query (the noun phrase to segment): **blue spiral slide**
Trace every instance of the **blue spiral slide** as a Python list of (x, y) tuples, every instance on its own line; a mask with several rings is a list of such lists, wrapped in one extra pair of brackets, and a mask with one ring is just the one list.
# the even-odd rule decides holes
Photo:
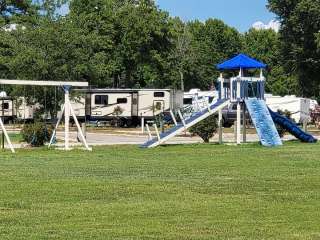
[(280, 126), (284, 128), (291, 134), (303, 142), (310, 143), (316, 143), (317, 141), (318, 140), (311, 135), (303, 131), (293, 122), (287, 118), (278, 113), (274, 112), (269, 108), (269, 111), (272, 118), (274, 122), (280, 125)]

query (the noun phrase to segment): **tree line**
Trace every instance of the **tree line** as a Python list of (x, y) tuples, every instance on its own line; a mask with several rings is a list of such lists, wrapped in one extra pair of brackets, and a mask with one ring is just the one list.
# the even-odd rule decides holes
[[(153, 0), (44, 0), (40, 1), (24, 0), (0, 0), (0, 78), (79, 81), (88, 81), (91, 86), (102, 87), (151, 88), (171, 88), (187, 90), (191, 88), (212, 89), (215, 85), (219, 73), (214, 65), (242, 52), (269, 64), (265, 73), (267, 77), (267, 92), (279, 95), (296, 94), (302, 96), (320, 98), (320, 0), (269, 0), (268, 8), (277, 15), (281, 25), (280, 33), (269, 30), (257, 30), (251, 29), (243, 34), (221, 21), (213, 18), (203, 22), (197, 20), (185, 22), (176, 17), (172, 17), (166, 12), (160, 9)], [(53, 108), (55, 93), (53, 89), (39, 89), (20, 87), (1, 87), (15, 96), (32, 95), (42, 103), (46, 101), (48, 108)], [(61, 17), (59, 8), (64, 4), (68, 4), (69, 10), (67, 15)], [(14, 24), (15, 30), (10, 29)]]

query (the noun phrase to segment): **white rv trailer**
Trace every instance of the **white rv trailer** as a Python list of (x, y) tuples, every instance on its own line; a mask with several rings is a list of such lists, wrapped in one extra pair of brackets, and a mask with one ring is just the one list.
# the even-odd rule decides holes
[(303, 123), (306, 120), (310, 120), (310, 99), (296, 97), (295, 95), (285, 96), (284, 97), (278, 96), (274, 96), (271, 94), (265, 94), (265, 97), (267, 105), (269, 106), (271, 110), (275, 111), (279, 110), (284, 111), (288, 111), (292, 114), (291, 117), (297, 124)]
[(212, 103), (213, 100), (218, 98), (218, 91), (202, 91), (199, 89), (192, 89), (188, 92), (185, 92), (183, 101), (184, 107), (188, 107), (192, 105), (194, 106), (199, 105), (200, 105), (200, 108), (203, 108), (207, 107), (208, 104)]
[(19, 120), (23, 120), (28, 122), (33, 121), (35, 112), (40, 108), (40, 105), (38, 104), (31, 104), (31, 105), (27, 103), (26, 98), (22, 97), (17, 98), (19, 99), (13, 101), (14, 108), (13, 111), (14, 117)]
[(113, 119), (116, 117), (120, 119), (123, 126), (125, 125), (130, 126), (139, 124), (142, 117), (148, 120), (155, 119), (153, 118), (163, 112), (171, 110), (175, 111), (175, 110), (183, 107), (183, 93), (180, 91), (176, 91), (168, 89), (88, 89), (86, 90), (79, 90), (80, 96), (74, 98), (71, 102), (72, 105), (78, 118), (84, 120), (84, 119), (96, 121), (108, 121)]
[(4, 121), (6, 122), (11, 121), (17, 119), (17, 120), (21, 120), (29, 122), (29, 121), (33, 121), (36, 110), (40, 108), (40, 104), (31, 104), (31, 105), (27, 103), (25, 98), (23, 97), (19, 97), (18, 99), (14, 99), (10, 97), (5, 97), (7, 98), (0, 98), (0, 117), (4, 116)]
[(10, 121), (14, 119), (14, 111), (13, 100), (9, 97), (3, 97), (5, 98), (1, 98), (0, 103), (0, 116), (4, 121), (5, 122)]

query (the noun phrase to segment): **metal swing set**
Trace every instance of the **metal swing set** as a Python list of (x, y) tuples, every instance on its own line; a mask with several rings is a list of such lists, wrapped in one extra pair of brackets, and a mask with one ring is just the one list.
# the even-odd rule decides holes
[[(70, 102), (70, 91), (72, 87), (88, 87), (88, 82), (77, 82), (55, 81), (45, 81), (23, 80), (16, 80), (0, 79), (0, 85), (13, 85), (36, 86), (50, 86), (61, 87), (64, 91), (64, 103), (62, 109), (62, 113), (57, 122), (51, 137), (50, 142), (48, 146), (50, 148), (54, 142), (58, 127), (62, 120), (64, 115), (64, 124), (65, 122), (64, 131), (64, 135), (65, 139), (64, 144), (64, 150), (71, 150), (70, 145), (69, 135), (70, 131), (69, 129), (70, 117), (72, 116), (77, 127), (81, 139), (84, 146), (87, 151), (92, 151), (92, 148), (90, 148), (83, 133), (74, 111)], [(12, 153), (15, 153), (15, 150), (10, 139), (3, 122), (0, 117), (0, 127), (4, 134), (9, 147)]]

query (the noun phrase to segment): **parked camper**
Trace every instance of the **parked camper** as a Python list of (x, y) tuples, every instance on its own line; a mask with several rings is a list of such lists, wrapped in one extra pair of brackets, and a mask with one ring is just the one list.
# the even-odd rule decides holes
[[(7, 97), (6, 93), (1, 91), (0, 96), (0, 117), (4, 116), (4, 122), (6, 122), (16, 120), (26, 121), (29, 122), (34, 120), (34, 115), (37, 109), (40, 107), (39, 104), (33, 104), (31, 105), (27, 103), (25, 98), (23, 97), (19, 97), (18, 99), (14, 99), (10, 97)], [(1, 97), (1, 96), (5, 96), (6, 97)]]
[(305, 119), (310, 120), (310, 99), (296, 97), (295, 95), (280, 97), (282, 96), (274, 96), (271, 94), (266, 94), (265, 96), (267, 105), (269, 106), (272, 111), (282, 110), (283, 111), (288, 111), (292, 114), (291, 117), (297, 124), (300, 124), (304, 122)]
[(79, 90), (80, 95), (70, 102), (73, 107), (78, 118), (83, 120), (110, 121), (116, 118), (120, 120), (120, 126), (130, 126), (139, 124), (142, 117), (148, 120), (154, 119), (155, 116), (165, 111), (178, 109), (182, 107), (183, 103), (183, 96), (182, 92), (168, 89), (90, 89), (86, 90)]
[(218, 98), (218, 92), (214, 90), (215, 91), (202, 91), (199, 89), (192, 89), (188, 92), (185, 92), (183, 101), (184, 107), (187, 107), (191, 105), (206, 105), (212, 103), (213, 100)]
[(18, 120), (29, 122), (33, 121), (34, 119), (35, 112), (40, 108), (40, 105), (38, 104), (28, 104), (25, 98), (23, 97), (19, 97), (18, 99), (13, 101), (14, 107), (13, 111), (14, 115), (14, 117)]
[(0, 116), (4, 122), (10, 121), (13, 120), (14, 116), (13, 109), (13, 102), (11, 98), (7, 96), (8, 95), (4, 92), (1, 92), (0, 95), (1, 100), (0, 101)]

